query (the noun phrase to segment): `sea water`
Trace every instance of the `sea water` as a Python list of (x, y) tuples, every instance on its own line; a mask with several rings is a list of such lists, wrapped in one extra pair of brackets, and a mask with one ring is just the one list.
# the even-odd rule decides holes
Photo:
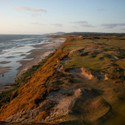
[(0, 74), (0, 84), (7, 83), (14, 83), (18, 70), (17, 70), (21, 65), (19, 61), (22, 60), (33, 60), (31, 59), (33, 58), (29, 59), (24, 58), (31, 53), (29, 52), (34, 49), (35, 49), (34, 45), (41, 44), (49, 43), (49, 38), (48, 38), (44, 35), (0, 35), (0, 68), (3, 67), (9, 67), (9, 70), (7, 72)]

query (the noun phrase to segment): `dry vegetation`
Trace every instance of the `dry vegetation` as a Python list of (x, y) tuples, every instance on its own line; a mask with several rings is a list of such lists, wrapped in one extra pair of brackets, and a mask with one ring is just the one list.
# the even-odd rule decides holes
[(70, 35), (66, 35), (64, 36), (60, 36), (68, 39), (60, 48), (47, 58), (39, 63), (37, 66), (34, 66), (25, 73), (21, 78), (16, 81), (16, 88), (8, 92), (0, 94), (0, 121), (13, 122), (19, 122), (28, 123), (32, 122), (37, 123), (65, 124), (70, 125), (74, 124), (79, 125), (83, 124), (88, 125), (121, 125), (125, 124), (124, 114), (125, 108), (125, 36), (109, 35), (88, 36)]

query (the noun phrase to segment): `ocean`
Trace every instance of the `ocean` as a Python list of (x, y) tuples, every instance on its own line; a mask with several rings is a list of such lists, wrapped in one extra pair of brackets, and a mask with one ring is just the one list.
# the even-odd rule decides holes
[(32, 57), (31, 59), (27, 58), (29, 59), (24, 58), (31, 53), (29, 52), (34, 49), (35, 49), (34, 45), (41, 44), (49, 43), (49, 38), (48, 38), (44, 35), (0, 35), (0, 84), (9, 83), (14, 83), (18, 70), (18, 69), (21, 65), (19, 61), (22, 60), (32, 60)]

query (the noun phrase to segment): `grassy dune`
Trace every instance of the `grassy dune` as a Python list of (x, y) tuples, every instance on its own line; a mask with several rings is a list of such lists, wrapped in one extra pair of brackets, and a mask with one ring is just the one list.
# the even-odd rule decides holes
[[(0, 121), (12, 122), (31, 123), (44, 123), (66, 125), (64, 124), (71, 125), (79, 125), (83, 124), (88, 125), (121, 125), (125, 124), (124, 114), (125, 108), (125, 36), (123, 35), (120, 36), (116, 34), (114, 35), (101, 35), (96, 35), (98, 36), (90, 35), (69, 35), (61, 36), (62, 37), (67, 38), (67, 41), (57, 50), (52, 54), (47, 57), (36, 66), (34, 66), (25, 73), (16, 82), (16, 87), (9, 91), (0, 94)], [(54, 37), (60, 37), (60, 36), (51, 36)]]

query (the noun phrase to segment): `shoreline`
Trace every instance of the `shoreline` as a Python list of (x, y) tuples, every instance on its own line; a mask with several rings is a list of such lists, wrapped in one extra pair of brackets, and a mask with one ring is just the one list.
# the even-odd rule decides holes
[[(29, 55), (25, 57), (26, 61), (25, 60), (21, 60), (18, 62), (20, 62), (22, 66), (18, 68), (17, 78), (19, 77), (24, 73), (30, 68), (34, 65), (36, 65), (43, 59), (51, 53), (55, 51), (54, 50), (59, 48), (61, 45), (61, 44), (65, 42), (65, 39), (63, 38), (57, 38), (52, 40), (51, 40), (49, 44), (44, 44), (34, 45), (34, 46), (36, 49), (31, 50)], [(30, 59), (33, 58), (32, 60), (28, 60), (26, 59)]]
[[(28, 52), (31, 53), (25, 57), (24, 60), (17, 61), (22, 65), (17, 69), (17, 73), (15, 81), (18, 78), (30, 68), (35, 65), (36, 65), (43, 59), (51, 53), (55, 51), (54, 50), (59, 48), (65, 41), (67, 39), (63, 38), (55, 38), (51, 40), (50, 39), (50, 43), (40, 44), (38, 44), (32, 46), (36, 48)], [(6, 83), (7, 84), (0, 83), (0, 93), (8, 90), (12, 88), (10, 87), (12, 87), (14, 83), (12, 84), (8, 83), (10, 84)], [(6, 67), (2, 68), (4, 70), (0, 70), (3, 72), (0, 72), (1, 74), (1, 75), (6, 72), (10, 70), (9, 69), (12, 67)]]

